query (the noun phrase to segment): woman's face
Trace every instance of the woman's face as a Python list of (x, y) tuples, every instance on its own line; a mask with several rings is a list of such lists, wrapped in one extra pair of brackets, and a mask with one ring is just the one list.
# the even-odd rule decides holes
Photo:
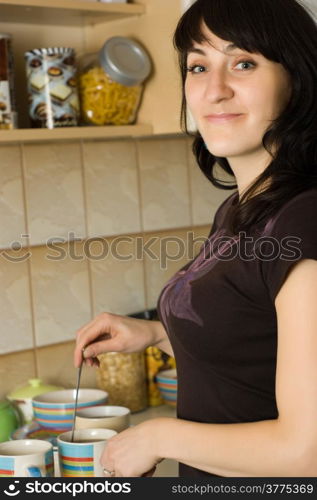
[(282, 65), (269, 60), (260, 54), (247, 52), (235, 47), (232, 43), (221, 39), (204, 27), (204, 34), (210, 42), (194, 43), (192, 50), (188, 54), (187, 63), (188, 71), (185, 84), (185, 94), (188, 107), (205, 142), (209, 151), (215, 156), (224, 157), (228, 159), (252, 154), (263, 148), (262, 139), (271, 122), (278, 117), (285, 108), (291, 95), (291, 85), (289, 75)]

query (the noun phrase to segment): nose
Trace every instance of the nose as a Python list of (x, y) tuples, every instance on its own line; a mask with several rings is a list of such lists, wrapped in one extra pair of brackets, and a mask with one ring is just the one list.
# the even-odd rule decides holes
[(206, 99), (211, 103), (216, 103), (232, 98), (234, 94), (233, 88), (230, 84), (229, 77), (224, 72), (219, 70), (220, 71), (214, 71), (210, 73), (208, 80), (206, 84), (205, 95)]

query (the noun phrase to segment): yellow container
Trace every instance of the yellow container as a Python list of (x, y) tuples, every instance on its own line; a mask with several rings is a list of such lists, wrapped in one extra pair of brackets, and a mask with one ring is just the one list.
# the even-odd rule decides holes
[(156, 347), (148, 347), (145, 351), (145, 357), (147, 376), (147, 390), (148, 406), (158, 406), (164, 403), (163, 399), (158, 388), (155, 378), (158, 372), (169, 369), (176, 368), (176, 363), (174, 358), (168, 355)]

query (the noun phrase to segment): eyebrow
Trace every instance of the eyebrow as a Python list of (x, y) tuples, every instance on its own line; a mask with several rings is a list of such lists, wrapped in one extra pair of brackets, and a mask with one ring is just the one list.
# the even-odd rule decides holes
[[(191, 47), (188, 51), (187, 53), (195, 53), (206, 56), (206, 52), (203, 50), (195, 47)], [(229, 53), (238, 48), (235, 44), (231, 43), (232, 44), (229, 44), (225, 47), (223, 52), (225, 53)]]

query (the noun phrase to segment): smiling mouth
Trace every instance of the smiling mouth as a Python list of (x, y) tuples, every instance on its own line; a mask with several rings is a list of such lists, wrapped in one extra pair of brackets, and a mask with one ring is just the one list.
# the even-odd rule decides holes
[(242, 116), (242, 114), (228, 114), (222, 113), (224, 114), (217, 114), (209, 115), (205, 117), (208, 122), (217, 123), (223, 123), (234, 120), (235, 119)]

